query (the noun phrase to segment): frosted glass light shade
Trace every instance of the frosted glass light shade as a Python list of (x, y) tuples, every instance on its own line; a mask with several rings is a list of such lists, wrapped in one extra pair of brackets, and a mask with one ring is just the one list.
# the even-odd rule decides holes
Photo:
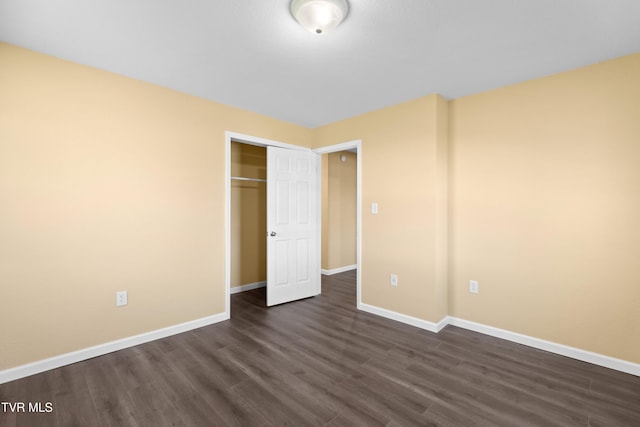
[(339, 25), (346, 16), (348, 11), (348, 5), (346, 0), (293, 0), (291, 3), (291, 12), (294, 17), (302, 27), (313, 33), (321, 34)]

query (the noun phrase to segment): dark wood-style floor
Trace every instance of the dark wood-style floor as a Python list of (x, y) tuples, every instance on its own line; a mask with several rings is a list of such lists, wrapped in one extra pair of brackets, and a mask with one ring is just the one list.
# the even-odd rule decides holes
[(640, 378), (635, 377), (450, 326), (438, 335), (355, 310), (355, 271), (324, 278), (322, 296), (266, 309), (264, 288), (232, 296), (232, 320), (149, 343), (9, 383), (0, 386), (0, 402), (52, 402), (53, 412), (36, 414), (0, 412), (0, 426), (164, 426), (285, 425), (494, 426), (640, 426)]

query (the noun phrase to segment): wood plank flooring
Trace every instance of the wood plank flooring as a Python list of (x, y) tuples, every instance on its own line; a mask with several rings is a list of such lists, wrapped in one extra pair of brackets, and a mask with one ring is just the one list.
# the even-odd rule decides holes
[(266, 309), (264, 288), (233, 295), (231, 320), (1, 385), (0, 402), (51, 402), (54, 410), (49, 413), (14, 413), (0, 409), (0, 426), (280, 426), (284, 425), (353, 426), (640, 426), (640, 378), (450, 326), (438, 335), (355, 310), (355, 271), (323, 277), (323, 295)]

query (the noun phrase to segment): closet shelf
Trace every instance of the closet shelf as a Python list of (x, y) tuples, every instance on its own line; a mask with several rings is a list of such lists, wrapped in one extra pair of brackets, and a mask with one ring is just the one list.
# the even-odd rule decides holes
[(230, 176), (231, 180), (245, 181), (258, 182), (265, 182), (266, 184), (267, 180), (265, 179), (253, 178), (234, 176)]

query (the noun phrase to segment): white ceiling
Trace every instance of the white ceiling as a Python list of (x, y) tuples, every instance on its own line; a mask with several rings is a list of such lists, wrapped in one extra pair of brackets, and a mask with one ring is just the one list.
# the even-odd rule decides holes
[(640, 51), (640, 0), (349, 0), (350, 12), (343, 24), (331, 32), (320, 36), (306, 32), (294, 21), (289, 12), (289, 0), (0, 0), (0, 40), (16, 45), (306, 126), (314, 127), (436, 92), (450, 99), (570, 69)]

